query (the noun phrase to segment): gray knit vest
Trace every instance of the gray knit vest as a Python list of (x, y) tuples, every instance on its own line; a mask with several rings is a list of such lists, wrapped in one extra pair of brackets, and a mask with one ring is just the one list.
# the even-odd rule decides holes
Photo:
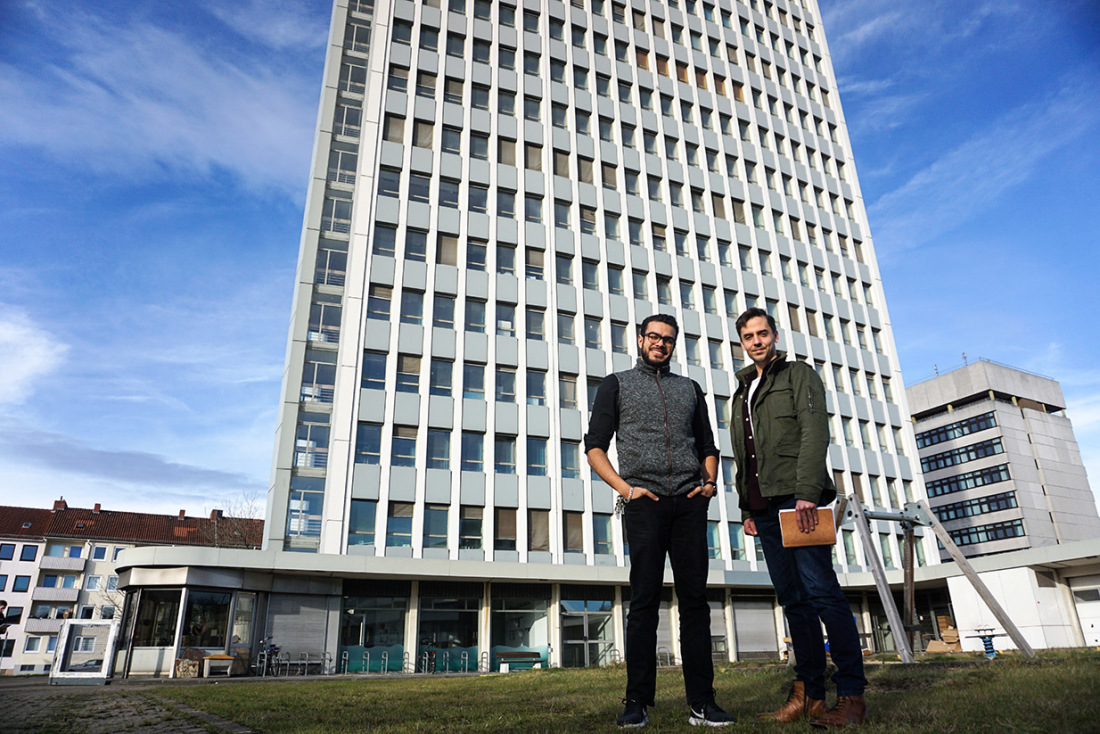
[(640, 361), (633, 369), (615, 374), (619, 384), (618, 406), (619, 418), (616, 441), (619, 474), (631, 485), (643, 487), (659, 495), (668, 496), (687, 493), (697, 486), (701, 477), (701, 458), (698, 454), (692, 426), (697, 400), (696, 384), (690, 379), (664, 371), (659, 374), (653, 367)]

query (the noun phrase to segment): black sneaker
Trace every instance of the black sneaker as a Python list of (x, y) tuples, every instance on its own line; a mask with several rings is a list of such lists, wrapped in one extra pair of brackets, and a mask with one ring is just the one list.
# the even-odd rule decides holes
[(722, 709), (712, 700), (700, 705), (692, 705), (689, 719), (689, 723), (694, 726), (724, 727), (735, 723), (735, 718)]
[(621, 728), (641, 728), (647, 726), (648, 720), (645, 706), (641, 703), (635, 700), (622, 699), (625, 706), (623, 713), (617, 720), (617, 725)]

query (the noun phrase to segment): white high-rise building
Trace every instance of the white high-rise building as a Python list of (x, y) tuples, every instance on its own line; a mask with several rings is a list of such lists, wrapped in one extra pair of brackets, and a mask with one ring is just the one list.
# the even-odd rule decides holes
[[(581, 449), (590, 403), (603, 376), (634, 364), (636, 324), (654, 311), (673, 313), (683, 327), (673, 367), (704, 386), (721, 451), (723, 494), (710, 504), (714, 653), (722, 658), (779, 657), (785, 635), (761, 556), (740, 526), (728, 429), (734, 370), (743, 364), (733, 319), (749, 305), (765, 307), (781, 325), (781, 348), (815, 366), (827, 385), (832, 423), (831, 468), (842, 493), (858, 492), (869, 506), (896, 508), (923, 493), (892, 333), (817, 2), (542, 0), (335, 0), (301, 245), (263, 552), (190, 559), (179, 583), (259, 588), (257, 627), (292, 653), (327, 650), (351, 669), (496, 669), (501, 662), (591, 666), (622, 658), (629, 561), (611, 490), (590, 474)], [(849, 529), (836, 551), (844, 579), (860, 578), (853, 600), (862, 630), (888, 646), (862, 550)], [(678, 659), (675, 597), (670, 586), (662, 607), (659, 645), (667, 659)], [(874, 522), (875, 544), (892, 568), (902, 566), (898, 528)], [(165, 578), (135, 567), (134, 586)], [(162, 555), (134, 563), (185, 563)]]

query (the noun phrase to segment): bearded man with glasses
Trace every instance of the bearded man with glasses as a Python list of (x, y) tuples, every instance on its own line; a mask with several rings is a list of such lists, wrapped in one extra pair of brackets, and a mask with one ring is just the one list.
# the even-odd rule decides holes
[[(616, 511), (624, 513), (631, 560), (630, 577), (631, 594), (626, 635), (627, 682), (624, 711), (616, 723), (621, 727), (644, 727), (648, 721), (646, 708), (654, 704), (658, 615), (666, 557), (671, 561), (678, 604), (683, 676), (692, 725), (727, 726), (735, 720), (714, 702), (710, 609), (705, 593), (708, 569), (707, 524), (708, 504), (717, 491), (718, 457), (702, 388), (691, 379), (670, 373), (669, 367), (679, 329), (675, 318), (664, 313), (646, 317), (638, 331), (639, 358), (633, 369), (609, 375), (597, 390), (585, 444), (589, 466), (619, 495)], [(614, 436), (616, 440), (618, 470), (612, 465), (606, 453)]]

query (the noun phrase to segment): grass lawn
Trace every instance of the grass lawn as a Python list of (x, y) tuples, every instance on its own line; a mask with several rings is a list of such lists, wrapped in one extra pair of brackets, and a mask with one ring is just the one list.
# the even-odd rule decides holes
[[(614, 732), (625, 680), (624, 666), (598, 669), (550, 669), (474, 677), (369, 677), (303, 681), (273, 680), (159, 689), (154, 693), (267, 733), (331, 734), (357, 732)], [(926, 660), (915, 665), (873, 664), (868, 667), (869, 723), (860, 732), (998, 732), (1100, 732), (1100, 653), (1093, 651), (1058, 651), (1030, 661), (1010, 654), (991, 661), (969, 656)], [(779, 707), (785, 697), (792, 673), (782, 666), (727, 665), (716, 668), (717, 701), (740, 719), (730, 730), (765, 732), (813, 731), (807, 724), (783, 725), (754, 721), (754, 713)], [(685, 731), (689, 728), (679, 668), (660, 670), (656, 706), (650, 710), (650, 731)]]

